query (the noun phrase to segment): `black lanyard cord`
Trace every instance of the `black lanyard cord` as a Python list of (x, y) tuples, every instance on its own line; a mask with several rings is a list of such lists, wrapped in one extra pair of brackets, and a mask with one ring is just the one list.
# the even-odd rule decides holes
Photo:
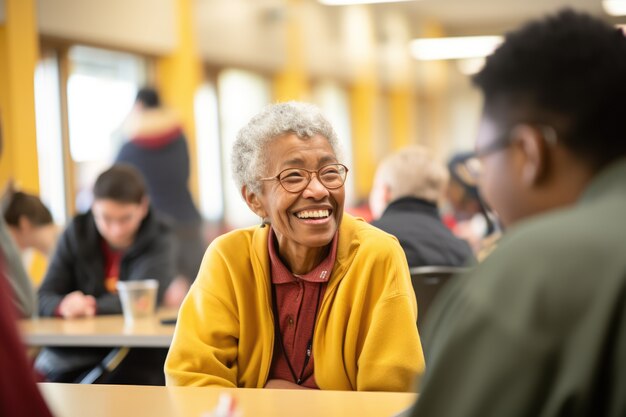
[(318, 287), (317, 301), (316, 304), (315, 315), (310, 337), (308, 341), (303, 365), (299, 377), (297, 377), (285, 349), (283, 341), (282, 334), (280, 327), (280, 317), (278, 313), (276, 290), (275, 285), (272, 283), (272, 290), (273, 300), (272, 304), (275, 321), (274, 325), (275, 333), (275, 338), (279, 341), (282, 352), (294, 381), (297, 385), (301, 385), (304, 381), (310, 377), (312, 373), (304, 378), (303, 375), (312, 355), (312, 343), (319, 307), (321, 295), (321, 291), (322, 283)]

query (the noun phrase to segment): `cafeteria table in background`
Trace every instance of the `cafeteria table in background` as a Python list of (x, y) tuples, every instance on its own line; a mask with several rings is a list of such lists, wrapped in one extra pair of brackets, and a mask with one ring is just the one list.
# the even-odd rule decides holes
[(55, 317), (44, 317), (19, 320), (19, 328), (26, 345), (33, 347), (55, 346), (78, 347), (155, 347), (166, 348), (170, 346), (175, 326), (171, 324), (162, 324), (162, 322), (176, 317), (177, 312), (173, 310), (161, 310), (154, 316), (140, 319), (131, 325), (126, 325), (122, 315), (108, 315), (71, 319), (66, 319)]

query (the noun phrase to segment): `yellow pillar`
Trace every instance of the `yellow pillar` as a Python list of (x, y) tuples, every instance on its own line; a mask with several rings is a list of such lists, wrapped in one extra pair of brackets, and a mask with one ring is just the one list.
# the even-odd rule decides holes
[(373, 74), (371, 75), (364, 75), (358, 78), (352, 87), (350, 93), (350, 98), (352, 118), (351, 122), (352, 128), (353, 156), (356, 176), (355, 183), (355, 192), (357, 199), (366, 199), (370, 192), (376, 167), (376, 161), (374, 153), (375, 128), (374, 127), (376, 103), (378, 90), (377, 83)]
[[(446, 116), (446, 96), (449, 85), (448, 65), (448, 61), (427, 61), (421, 63), (421, 80), (420, 85), (423, 86), (421, 96), (425, 97), (424, 109), (423, 113), (428, 119), (429, 130), (425, 133), (425, 137), (421, 138), (419, 143), (431, 149), (435, 155), (439, 155), (448, 139), (445, 137), (446, 129), (446, 124), (445, 120)], [(442, 26), (438, 22), (430, 21), (425, 26), (424, 37), (441, 37), (445, 36)]]
[(302, 17), (301, 0), (288, 0), (288, 10), (285, 30), (286, 34), (286, 59), (285, 66), (275, 77), (273, 83), (274, 100), (280, 102), (291, 100), (307, 100), (310, 94), (305, 65), (305, 54), (304, 41), (302, 31), (302, 25), (300, 21)]
[(406, 146), (411, 143), (412, 133), (414, 130), (413, 115), (415, 110), (413, 93), (410, 85), (402, 83), (398, 83), (391, 88), (389, 99), (391, 148), (397, 150)]
[(202, 81), (202, 64), (197, 52), (195, 37), (193, 5), (195, 2), (191, 0), (176, 0), (176, 31), (178, 38), (178, 43), (173, 53), (160, 59), (157, 64), (157, 85), (165, 103), (174, 108), (181, 114), (184, 129), (187, 137), (190, 156), (190, 188), (194, 197), (198, 202), (198, 191), (197, 146), (195, 130), (194, 100), (197, 89)]
[(355, 182), (355, 192), (357, 200), (367, 198), (370, 191), (376, 167), (375, 147), (375, 134), (376, 108), (378, 96), (378, 83), (376, 66), (374, 26), (372, 12), (369, 8), (362, 6), (349, 6), (344, 9), (344, 18), (345, 42), (344, 49), (349, 60), (353, 83), (350, 89), (350, 97), (353, 161)]
[(381, 22), (386, 38), (386, 44), (381, 54), (384, 60), (386, 78), (389, 90), (388, 96), (389, 132), (389, 142), (388, 151), (392, 152), (404, 147), (415, 141), (415, 122), (416, 110), (413, 83), (414, 65), (407, 46), (411, 39), (411, 28), (414, 23), (409, 20), (405, 14), (394, 11), (388, 11), (382, 17)]
[(6, 27), (4, 24), (0, 26), (0, 137), (2, 140), (2, 154), (0, 157), (0, 188), (4, 187), (11, 175), (11, 168), (9, 165), (9, 160), (7, 148), (9, 148), (7, 127), (9, 123), (8, 117), (9, 99), (8, 89), (9, 83), (8, 78), (6, 38)]
[(0, 107), (4, 147), (2, 159), (0, 163), (0, 184), (5, 184), (9, 177), (14, 178), (21, 188), (29, 192), (38, 193), (39, 189), (35, 118), (34, 87), (34, 74), (39, 53), (35, 0), (5, 0), (5, 24), (0, 30)]

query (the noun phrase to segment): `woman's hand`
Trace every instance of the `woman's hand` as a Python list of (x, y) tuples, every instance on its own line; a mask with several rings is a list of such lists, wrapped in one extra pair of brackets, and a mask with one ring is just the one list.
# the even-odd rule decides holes
[(266, 382), (264, 388), (275, 389), (311, 389), (288, 381), (279, 379), (271, 379)]

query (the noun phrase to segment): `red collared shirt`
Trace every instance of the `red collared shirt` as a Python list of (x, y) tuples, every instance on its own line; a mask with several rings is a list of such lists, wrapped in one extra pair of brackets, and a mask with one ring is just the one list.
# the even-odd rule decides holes
[[(278, 254), (274, 231), (270, 229), (268, 240), (272, 284), (274, 297), (274, 310), (279, 317), (280, 329), (280, 337), (275, 337), (273, 358), (268, 379), (280, 379), (296, 383), (298, 378), (302, 378), (302, 386), (310, 388), (318, 388), (314, 376), (313, 355), (311, 347), (313, 331), (317, 315), (336, 257), (338, 235), (333, 238), (329, 255), (316, 267), (308, 273), (303, 275), (295, 275), (284, 265)], [(305, 366), (308, 348), (311, 350), (309, 359)]]

